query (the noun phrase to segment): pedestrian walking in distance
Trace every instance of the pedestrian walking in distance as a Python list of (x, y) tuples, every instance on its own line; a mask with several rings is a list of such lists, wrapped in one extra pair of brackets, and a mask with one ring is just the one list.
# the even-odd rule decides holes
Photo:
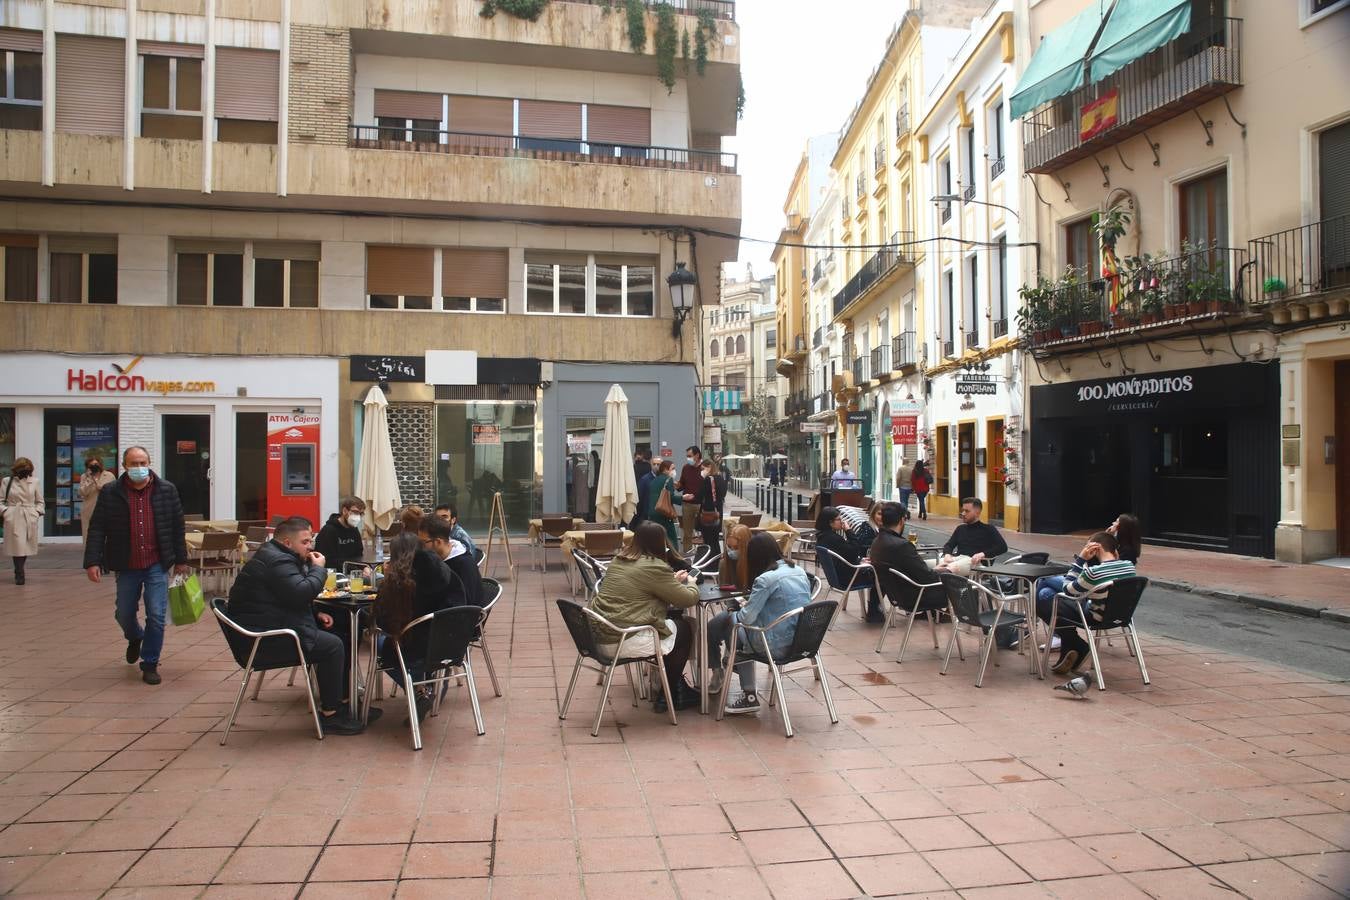
[(45, 512), (45, 504), (40, 485), (34, 475), (34, 465), (27, 457), (20, 457), (11, 465), (11, 475), (0, 482), (0, 521), (4, 528), (3, 552), (13, 559), (15, 585), (24, 585), (26, 581), (25, 569), (27, 558), (38, 553), (39, 523)]

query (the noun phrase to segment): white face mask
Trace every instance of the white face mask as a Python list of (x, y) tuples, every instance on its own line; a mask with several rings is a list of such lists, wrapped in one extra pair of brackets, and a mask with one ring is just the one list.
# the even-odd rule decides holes
[(359, 528), (363, 520), (362, 516), (359, 514), (353, 513), (348, 515), (346, 520), (348, 525), (352, 528)]
[(692, 456), (687, 456), (686, 459), (686, 464), (688, 465), (692, 465), (694, 461)]

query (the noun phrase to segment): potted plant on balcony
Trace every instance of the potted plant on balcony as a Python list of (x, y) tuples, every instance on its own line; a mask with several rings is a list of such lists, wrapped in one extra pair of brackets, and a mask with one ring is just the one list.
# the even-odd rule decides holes
[(1187, 300), (1187, 314), (1192, 315), (1220, 312), (1227, 303), (1228, 288), (1221, 272), (1210, 268), (1204, 268), (1193, 272), (1185, 285), (1185, 293)]
[(1053, 294), (1051, 283), (1039, 275), (1035, 285), (1023, 285), (1019, 290), (1021, 302), (1016, 318), (1019, 331), (1023, 339), (1034, 345), (1044, 342), (1048, 337), (1051, 320), (1051, 303)]
[(1080, 282), (1078, 271), (1069, 266), (1055, 282), (1052, 304), (1053, 319), (1063, 337), (1073, 337), (1079, 335), (1079, 310), (1077, 304)]
[(1077, 293), (1077, 311), (1080, 333), (1086, 336), (1100, 333), (1106, 328), (1103, 319), (1101, 297), (1089, 284)]
[(1287, 290), (1287, 284), (1283, 279), (1277, 276), (1272, 276), (1266, 278), (1263, 282), (1263, 292), (1269, 301), (1283, 298)]

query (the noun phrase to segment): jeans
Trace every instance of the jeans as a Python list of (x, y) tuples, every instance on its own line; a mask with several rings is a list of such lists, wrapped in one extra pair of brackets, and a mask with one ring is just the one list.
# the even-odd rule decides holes
[[(144, 569), (128, 570), (116, 573), (116, 597), (115, 616), (127, 641), (141, 641), (141, 667), (157, 666), (164, 640), (164, 627), (167, 610), (169, 571), (157, 564)], [(144, 628), (138, 622), (138, 611), (143, 595), (145, 614)]]
[[(735, 627), (736, 623), (731, 612), (723, 612), (714, 616), (709, 620), (707, 628), (708, 646), (708, 658), (713, 671), (721, 670), (723, 663), (722, 649), (724, 644), (728, 646), (733, 633), (741, 634)], [(742, 690), (747, 693), (756, 693), (755, 663), (751, 661), (737, 662), (734, 670), (739, 680)], [(747, 636), (742, 634), (739, 643), (745, 643)]]
[(926, 493), (918, 493), (918, 513), (920, 517), (926, 517), (927, 513), (926, 506)]
[(902, 487), (900, 490), (900, 501), (903, 508), (908, 510), (912, 489), (911, 487)]

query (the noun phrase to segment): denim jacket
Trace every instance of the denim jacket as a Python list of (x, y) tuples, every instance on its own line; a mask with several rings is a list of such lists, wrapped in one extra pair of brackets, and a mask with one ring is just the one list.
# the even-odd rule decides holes
[(466, 550), (472, 554), (476, 548), (474, 543), (463, 527), (458, 524), (454, 524), (451, 530), (451, 537), (465, 546)]
[[(734, 614), (738, 623), (762, 628), (786, 612), (810, 603), (810, 584), (803, 569), (780, 560), (775, 566), (755, 579), (749, 595), (741, 609)], [(791, 642), (796, 628), (796, 620), (788, 620), (776, 626), (767, 634), (771, 650), (776, 653), (786, 649)], [(755, 647), (759, 646), (758, 635), (752, 637)]]

